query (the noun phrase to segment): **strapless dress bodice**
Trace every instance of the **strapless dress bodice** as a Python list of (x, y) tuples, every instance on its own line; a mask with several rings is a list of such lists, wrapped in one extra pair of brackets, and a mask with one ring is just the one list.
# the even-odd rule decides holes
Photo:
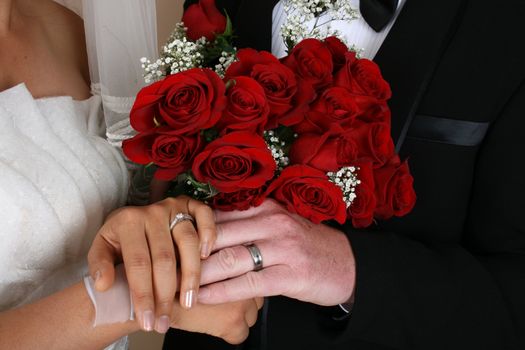
[(34, 99), (23, 83), (0, 93), (0, 310), (5, 310), (31, 302), (79, 281), (85, 272), (86, 254), (96, 233), (108, 213), (125, 203), (128, 189), (128, 173), (124, 162), (119, 152), (105, 140), (105, 127), (99, 95), (84, 101), (76, 101), (69, 97), (57, 97)]

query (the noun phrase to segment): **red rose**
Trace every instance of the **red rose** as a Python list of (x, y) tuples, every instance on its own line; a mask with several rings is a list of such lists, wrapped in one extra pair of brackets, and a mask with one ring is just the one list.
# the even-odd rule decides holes
[(380, 167), (394, 155), (394, 145), (390, 133), (390, 128), (384, 123), (358, 123), (353, 127), (346, 130), (342, 129), (339, 125), (333, 124), (330, 130), (321, 135), (310, 133), (300, 135), (298, 139), (294, 142), (290, 150), (290, 160), (292, 164), (305, 164), (320, 170), (327, 171), (335, 171), (344, 166), (348, 166), (357, 160), (368, 159), (373, 162), (374, 167)]
[(310, 109), (306, 115), (305, 120), (293, 129), (300, 134), (312, 132), (317, 133), (323, 133), (329, 130), (332, 124), (336, 124), (340, 126), (344, 129), (349, 129), (357, 116), (363, 112), (356, 102), (356, 96), (352, 94), (345, 89), (340, 87), (331, 87), (326, 90), (315, 102), (311, 104)]
[(395, 147), (391, 135), (390, 127), (387, 123), (377, 123), (356, 123), (354, 128), (347, 132), (346, 131), (347, 137), (354, 139), (357, 145), (359, 153), (358, 158), (367, 158), (372, 160), (375, 168), (380, 167), (386, 163), (395, 154)]
[(333, 72), (336, 72), (345, 65), (346, 61), (346, 55), (349, 51), (348, 47), (339, 39), (336, 37), (332, 36), (325, 39), (324, 42), (330, 51), (332, 55), (333, 64), (334, 68)]
[(217, 128), (223, 133), (234, 131), (245, 131), (262, 134), (268, 119), (269, 111), (269, 105), (263, 88), (252, 78), (239, 76), (234, 79), (234, 84), (227, 92), (228, 103), (222, 117), (217, 124)]
[(313, 223), (318, 224), (323, 221), (335, 219), (339, 223), (343, 224), (346, 219), (346, 205), (343, 199), (343, 194), (340, 188), (328, 180), (328, 177), (321, 171), (302, 165), (296, 165), (285, 168), (281, 174), (275, 181), (271, 183), (266, 193), (285, 205), (290, 212), (295, 213), (312, 221)]
[(407, 161), (401, 163), (398, 156), (394, 156), (389, 163), (379, 169), (375, 169), (374, 175), (376, 188), (377, 207), (374, 215), (379, 219), (385, 220), (395, 216), (403, 216), (409, 213), (414, 207), (416, 199), (416, 195), (413, 186), (413, 178), (410, 172)]
[(355, 95), (355, 101), (361, 111), (356, 118), (366, 123), (370, 123), (377, 122), (384, 123), (391, 126), (391, 112), (389, 107), (385, 101), (380, 101), (373, 97), (361, 95)]
[(270, 108), (270, 113), (268, 123), (265, 129), (271, 129), (275, 128), (279, 125), (292, 126), (302, 121), (314, 94), (311, 85), (303, 81), (297, 81), (296, 77), (293, 71), (281, 63), (276, 57), (269, 53), (264, 51), (259, 52), (252, 49), (240, 49), (237, 55), (238, 61), (233, 63), (228, 69), (226, 73), (226, 80), (233, 79), (238, 76), (249, 76), (256, 80), (263, 88), (267, 97)]
[(204, 183), (209, 183), (220, 192), (230, 193), (235, 192), (241, 189), (255, 189), (261, 187), (269, 180), (273, 178), (276, 167), (275, 161), (263, 138), (253, 133), (243, 132), (234, 132), (225, 135), (211, 142), (195, 159), (192, 168), (193, 174), (198, 181)]
[(372, 96), (381, 101), (385, 101), (391, 98), (391, 90), (389, 85), (382, 77), (379, 67), (373, 62), (369, 60), (356, 58), (356, 54), (353, 52), (348, 52), (346, 55), (346, 64), (336, 73), (334, 81), (335, 85), (346, 88), (351, 92), (358, 95)]
[(208, 69), (200, 69), (197, 68), (171, 75), (162, 80), (144, 88), (139, 92), (130, 114), (130, 121), (134, 129), (140, 132), (150, 131), (158, 126), (169, 126), (176, 134), (194, 134), (199, 132), (203, 129), (211, 128), (219, 119), (226, 104), (225, 89), (224, 83), (216, 73)]
[(318, 91), (329, 86), (332, 82), (333, 78), (332, 74), (333, 68), (332, 56), (330, 51), (324, 43), (316, 39), (305, 39), (295, 46), (287, 57), (283, 58), (283, 63), (295, 72), (299, 78), (312, 84), (313, 88)]
[(204, 37), (209, 41), (213, 41), (217, 34), (222, 34), (225, 30), (227, 22), (226, 18), (216, 7), (215, 0), (199, 0), (199, 2), (188, 7), (183, 15), (182, 20), (187, 29), (187, 37), (194, 41)]
[(373, 223), (376, 206), (375, 187), (372, 163), (368, 161), (369, 162), (360, 162), (355, 164), (356, 168), (358, 168), (357, 172), (357, 176), (360, 182), (355, 191), (356, 197), (353, 201), (347, 212), (349, 217), (352, 219), (352, 223), (355, 228), (364, 228), (369, 226)]
[(159, 167), (155, 174), (155, 178), (168, 181), (175, 179), (179, 174), (184, 172), (190, 168), (194, 157), (199, 150), (201, 143), (201, 139), (198, 134), (190, 137), (183, 135), (178, 135), (168, 131), (163, 133), (160, 129), (153, 132), (141, 133), (130, 139), (124, 141), (122, 146), (124, 154), (132, 161), (139, 164), (148, 164), (153, 163)]
[(244, 189), (236, 192), (230, 193), (224, 193), (222, 192), (214, 196), (211, 200), (211, 206), (216, 209), (225, 211), (242, 210), (246, 210), (260, 203), (264, 200), (264, 187), (253, 189)]
[(289, 157), (292, 164), (300, 164), (307, 165), (316, 169), (326, 172), (339, 170), (341, 167), (349, 165), (357, 159), (359, 154), (358, 144), (351, 133), (346, 132), (335, 123), (330, 130), (321, 135), (310, 133), (300, 135), (298, 139), (294, 141), (290, 150)]

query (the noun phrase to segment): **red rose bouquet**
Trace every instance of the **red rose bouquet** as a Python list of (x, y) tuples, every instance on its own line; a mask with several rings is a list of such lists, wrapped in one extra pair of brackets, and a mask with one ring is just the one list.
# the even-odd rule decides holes
[(317, 223), (328, 220), (335, 220), (342, 224), (349, 219), (358, 228), (370, 226), (376, 218), (383, 220), (408, 214), (415, 204), (413, 181), (406, 161), (402, 162), (396, 153), (390, 132), (390, 112), (387, 102), (391, 95), (390, 86), (382, 77), (379, 67), (372, 61), (362, 58), (336, 37), (306, 38), (296, 43), (287, 39), (289, 55), (279, 60), (270, 53), (247, 49), (236, 50), (232, 44), (232, 24), (215, 6), (214, 0), (202, 0), (188, 8), (162, 53), (161, 58), (153, 63), (146, 59), (142, 61), (146, 72), (145, 80), (153, 83), (140, 91), (130, 115), (131, 124), (138, 134), (123, 144), (124, 153), (132, 161), (153, 168), (156, 180), (170, 181), (172, 195), (187, 194), (221, 210), (244, 210), (260, 204), (267, 198), (272, 198), (282, 203), (290, 211)]

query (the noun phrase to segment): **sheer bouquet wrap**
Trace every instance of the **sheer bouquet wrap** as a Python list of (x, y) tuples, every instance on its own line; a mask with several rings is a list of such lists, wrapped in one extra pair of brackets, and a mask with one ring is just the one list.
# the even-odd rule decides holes
[[(157, 60), (142, 59), (146, 82), (152, 83), (140, 91), (130, 114), (131, 125), (139, 134), (123, 143), (124, 154), (134, 162), (148, 166), (157, 180), (170, 182), (170, 195), (186, 194), (206, 202), (215, 208), (223, 210), (243, 210), (259, 205), (267, 198), (272, 198), (286, 206), (288, 210), (317, 223), (332, 219), (342, 224), (350, 218), (355, 228), (367, 227), (377, 219), (383, 220), (408, 214), (415, 204), (413, 180), (406, 161), (401, 161), (396, 152), (390, 132), (390, 112), (387, 102), (391, 95), (390, 86), (382, 77), (379, 67), (372, 61), (360, 58), (358, 52), (327, 32), (315, 28), (310, 32), (284, 24), (282, 33), (289, 52), (288, 56), (278, 59), (270, 53), (249, 48), (238, 50), (233, 46), (234, 30), (230, 19), (217, 9), (213, 0), (203, 0), (189, 7)], [(312, 3), (304, 0), (301, 5), (290, 20), (297, 25), (302, 22), (297, 16), (321, 16), (328, 11), (338, 11), (338, 2), (329, 1)]]

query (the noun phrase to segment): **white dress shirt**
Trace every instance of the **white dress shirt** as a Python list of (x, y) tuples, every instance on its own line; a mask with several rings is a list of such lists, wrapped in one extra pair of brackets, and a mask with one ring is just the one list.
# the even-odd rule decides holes
[[(375, 32), (362, 17), (351, 21), (334, 21), (330, 23), (333, 30), (338, 30), (344, 37), (348, 45), (353, 45), (357, 48), (362, 50), (362, 57), (370, 59), (374, 58), (392, 27), (406, 0), (400, 0), (393, 20), (380, 32)], [(278, 57), (286, 56), (286, 48), (281, 35), (281, 25), (285, 22), (286, 18), (283, 5), (281, 0), (275, 7), (273, 11), (272, 40), (272, 53)], [(359, 9), (360, 0), (348, 0), (351, 5), (354, 9)], [(313, 26), (313, 22), (310, 24)]]

